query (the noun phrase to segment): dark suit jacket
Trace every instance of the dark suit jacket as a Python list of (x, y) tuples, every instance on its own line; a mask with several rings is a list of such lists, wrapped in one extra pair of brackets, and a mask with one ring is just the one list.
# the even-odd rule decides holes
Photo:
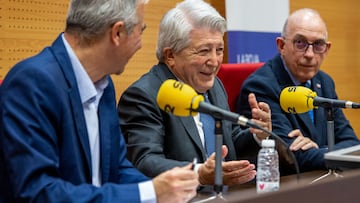
[[(175, 116), (160, 109), (157, 104), (156, 99), (160, 85), (167, 79), (176, 79), (164, 63), (160, 63), (153, 67), (150, 71), (133, 84), (123, 93), (118, 106), (121, 127), (128, 146), (128, 157), (134, 164), (139, 169), (147, 175), (153, 177), (166, 170), (178, 166), (182, 166), (188, 164), (195, 156), (202, 163), (206, 158), (206, 153), (203, 147), (194, 121), (192, 116), (184, 117)], [(223, 144), (227, 145), (229, 152), (225, 160), (234, 160), (239, 158), (250, 159), (254, 160), (259, 147), (249, 131), (242, 131), (239, 126), (227, 121), (222, 121), (223, 137)], [(211, 103), (223, 109), (229, 110), (227, 101), (227, 97), (223, 86), (218, 78), (216, 78), (214, 87), (209, 90), (209, 98)]]
[(116, 103), (113, 84), (109, 76), (109, 86), (105, 89), (99, 105), (101, 165), (101, 172), (103, 187), (97, 188), (91, 184), (91, 163), (89, 143), (84, 114), (77, 84), (70, 60), (60, 36), (52, 46), (46, 48), (37, 56), (24, 60), (12, 68), (1, 85), (0, 112), (0, 202), (118, 202), (139, 202), (138, 182), (149, 179), (132, 166), (126, 158), (126, 148), (124, 140), (121, 134), (116, 111)]
[[(271, 109), (272, 115), (273, 132), (279, 136), (290, 145), (294, 139), (287, 137), (288, 133), (294, 129), (300, 129), (304, 136), (309, 137), (319, 145), (319, 149), (312, 149), (305, 151), (301, 151), (296, 152), (297, 158), (301, 171), (305, 171), (325, 168), (324, 155), (327, 151), (327, 121), (326, 110), (320, 107), (314, 110), (315, 122), (315, 126), (311, 121), (308, 113), (298, 114), (292, 114), (284, 112), (281, 108), (279, 102), (279, 97), (281, 92), (286, 86), (295, 86), (284, 66), (279, 54), (247, 78), (242, 87), (237, 105), (237, 112), (246, 115), (250, 115), (250, 109), (247, 103), (247, 97), (250, 92), (254, 92), (258, 100), (268, 103)], [(334, 118), (334, 124), (335, 144), (334, 149), (342, 148), (358, 144), (360, 144), (353, 130), (348, 121), (345, 117), (341, 109), (335, 108), (333, 112)], [(318, 96), (333, 99), (337, 99), (334, 82), (326, 73), (320, 71), (311, 79), (312, 85), (312, 89), (316, 92)]]

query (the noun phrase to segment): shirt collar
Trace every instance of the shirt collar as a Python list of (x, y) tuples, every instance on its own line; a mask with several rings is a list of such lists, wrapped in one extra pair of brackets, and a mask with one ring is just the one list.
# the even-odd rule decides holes
[[(290, 77), (293, 83), (297, 86), (301, 85), (301, 83), (295, 78), (286, 65), (284, 61), (282, 55), (281, 57), (283, 65), (285, 68), (285, 69)], [(311, 84), (311, 80), (308, 80), (310, 84)]]
[(81, 101), (83, 104), (88, 102), (92, 102), (100, 98), (96, 98), (98, 94), (99, 90), (101, 92), (107, 87), (108, 83), (107, 77), (105, 77), (96, 83), (94, 84), (91, 80), (89, 76), (82, 65), (71, 47), (67, 41), (64, 36), (64, 34), (62, 34), (62, 38), (67, 52), (69, 56), (74, 72), (78, 87), (80, 95)]

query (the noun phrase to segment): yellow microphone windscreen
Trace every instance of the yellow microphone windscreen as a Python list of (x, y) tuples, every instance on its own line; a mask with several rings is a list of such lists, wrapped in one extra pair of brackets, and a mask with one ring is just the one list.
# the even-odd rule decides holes
[(198, 113), (191, 109), (197, 109), (200, 102), (204, 101), (203, 95), (198, 95), (194, 89), (190, 86), (186, 84), (172, 79), (167, 79), (169, 80), (164, 81), (162, 85), (160, 86), (157, 97), (157, 103), (160, 108), (161, 109), (167, 112), (169, 112), (177, 116), (193, 116)]
[(286, 112), (294, 114), (303, 113), (307, 112), (312, 109), (314, 108), (313, 101), (314, 97), (317, 97), (316, 92), (315, 92), (308, 88), (301, 86), (289, 86), (291, 87), (284, 88), (281, 93), (280, 96), (280, 105), (282, 109)]

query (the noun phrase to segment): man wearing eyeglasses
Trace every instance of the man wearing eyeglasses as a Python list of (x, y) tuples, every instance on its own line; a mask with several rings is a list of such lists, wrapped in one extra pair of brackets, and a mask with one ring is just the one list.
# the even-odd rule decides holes
[[(327, 74), (319, 69), (332, 44), (328, 40), (328, 35), (325, 23), (317, 11), (310, 9), (300, 9), (291, 14), (286, 21), (284, 25), (281, 37), (276, 38), (279, 54), (269, 61), (261, 68), (252, 74), (243, 84), (239, 99), (237, 105), (237, 111), (241, 114), (248, 116), (251, 115), (250, 109), (247, 103), (247, 95), (254, 92), (258, 100), (270, 104), (272, 115), (273, 132), (281, 137), (288, 143), (291, 150), (295, 152), (301, 172), (306, 171), (320, 169), (326, 169), (324, 158), (324, 153), (328, 152), (327, 133), (327, 121), (326, 110), (323, 108), (314, 109), (308, 113), (298, 114), (293, 114), (282, 112), (279, 102), (279, 97), (282, 90), (286, 87), (291, 86), (304, 85), (316, 92), (318, 96), (337, 100), (337, 96), (333, 79)], [(334, 131), (335, 141), (334, 150), (354, 145), (360, 144), (353, 130), (340, 108), (333, 108), (334, 124)]]

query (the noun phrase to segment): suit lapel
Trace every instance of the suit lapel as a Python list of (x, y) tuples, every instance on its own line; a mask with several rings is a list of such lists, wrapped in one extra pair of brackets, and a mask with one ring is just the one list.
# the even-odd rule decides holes
[(76, 99), (75, 98), (79, 97), (79, 94), (77, 88), (71, 88), (69, 92), (70, 104), (71, 102), (71, 107), (73, 114), (74, 121), (78, 122), (74, 122), (77, 133), (78, 138), (80, 141), (82, 149), (85, 155), (86, 162), (89, 169), (91, 172), (91, 164), (90, 149), (87, 130), (86, 123), (84, 116), (83, 108), (80, 102)]
[[(274, 74), (275, 74), (280, 86), (279, 92), (280, 92), (285, 88), (289, 86), (293, 86), (295, 85), (291, 78), (285, 69), (284, 65), (280, 56), (279, 54), (272, 62), (273, 63), (271, 67), (272, 67)], [(316, 129), (309, 116), (308, 113), (301, 113), (303, 114), (298, 114), (292, 115), (298, 118), (303, 124), (303, 132), (307, 134), (309, 136), (311, 136), (311, 132), (314, 132)], [(314, 112), (315, 120), (316, 118), (316, 113)]]
[[(314, 109), (314, 113), (315, 127), (316, 130), (312, 131), (313, 132), (322, 132), (324, 128), (323, 127), (323, 123), (325, 123), (328, 121), (324, 120), (325, 117), (325, 119), (327, 118), (325, 109), (321, 107)], [(323, 97), (322, 96), (322, 86), (321, 82), (318, 77), (318, 73), (312, 80), (313, 84), (313, 90), (316, 92), (317, 96)], [(318, 137), (314, 137), (312, 138), (318, 141), (318, 143), (322, 143), (321, 142)], [(326, 116), (321, 116), (321, 114), (325, 115)]]
[[(111, 150), (112, 142), (116, 141), (115, 136), (117, 128), (120, 128), (118, 121), (117, 113), (115, 118), (114, 116), (113, 118), (116, 106), (114, 102), (115, 100), (113, 94), (112, 82), (109, 81), (109, 86), (105, 88), (104, 92), (100, 100), (98, 113), (99, 117), (99, 128), (101, 157), (102, 179), (103, 182), (107, 182), (109, 179), (110, 173), (109, 175), (110, 170)], [(114, 104), (113, 108), (108, 108), (112, 106), (108, 104)]]
[(70, 60), (62, 39), (61, 34), (54, 42), (52, 46), (51, 45), (51, 50), (58, 61), (63, 72), (68, 85), (68, 93), (71, 107), (73, 115), (73, 120), (78, 122), (74, 122), (76, 130), (76, 135), (80, 141), (82, 149), (85, 155), (85, 157), (89, 171), (91, 171), (91, 163), (89, 142), (88, 137), (85, 119), (84, 117), (83, 108), (81, 103), (80, 96), (76, 82), (75, 74), (74, 74)]
[(185, 130), (187, 131), (188, 135), (199, 149), (201, 150), (204, 159), (205, 161), (206, 156), (206, 152), (204, 148), (200, 139), (199, 133), (196, 126), (194, 119), (192, 116), (187, 116), (189, 117), (179, 117), (180, 120)]
[[(298, 114), (297, 115), (303, 123), (304, 124), (302, 128), (303, 132), (305, 135), (303, 136), (307, 136), (314, 140), (318, 139), (317, 138), (312, 136), (314, 134), (311, 132), (316, 132), (316, 128), (314, 123), (312, 121), (310, 117), (309, 112), (304, 112), (306, 113)], [(313, 110), (314, 114), (314, 120), (315, 124), (317, 122), (316, 119), (317, 116), (315, 115), (317, 114), (316, 109)], [(312, 85), (313, 87), (313, 82), (315, 81), (312, 81)]]
[[(196, 148), (197, 147), (201, 150), (202, 154), (204, 160), (206, 160), (206, 153), (201, 141), (200, 138), (194, 119), (191, 115), (186, 117), (178, 117), (185, 130), (186, 130), (188, 135), (195, 144)], [(152, 69), (151, 71), (155, 71), (155, 76), (156, 74), (159, 78), (161, 83), (168, 79), (173, 79), (177, 80), (177, 79), (174, 74), (170, 71), (166, 64), (162, 63), (159, 63), (157, 67)]]

